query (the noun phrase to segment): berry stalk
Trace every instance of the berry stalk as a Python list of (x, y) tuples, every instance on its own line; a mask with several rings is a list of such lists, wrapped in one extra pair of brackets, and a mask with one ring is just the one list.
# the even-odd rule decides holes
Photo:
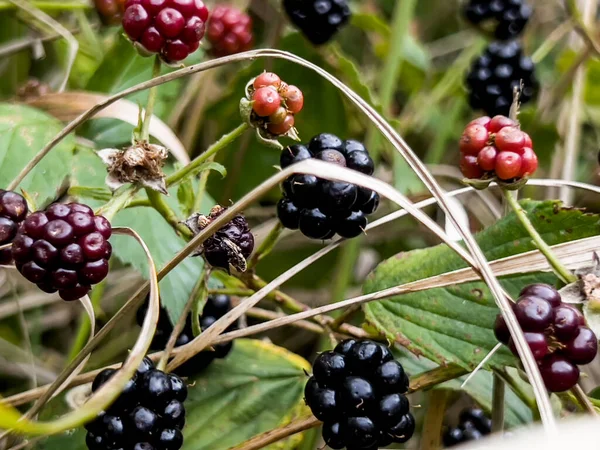
[(521, 223), (533, 240), (535, 244), (540, 251), (546, 258), (556, 274), (564, 283), (569, 284), (577, 281), (577, 277), (566, 268), (559, 260), (553, 252), (549, 245), (544, 241), (528, 218), (526, 213), (521, 207), (515, 198), (503, 189), (503, 196), (507, 203), (514, 212)]
[(265, 257), (271, 252), (278, 241), (284, 229), (283, 225), (278, 221), (265, 238), (261, 244), (258, 248), (254, 253), (248, 262), (248, 269), (251, 269), (256, 266), (257, 263)]
[[(155, 86), (151, 88), (150, 87), (147, 104), (145, 109), (145, 113), (140, 134), (140, 140), (145, 141), (149, 141), (149, 130), (151, 118), (152, 117), (157, 95), (158, 87), (159, 86)], [(152, 72), (152, 78), (156, 78), (160, 75), (161, 65), (161, 60), (159, 56), (155, 56)]]
[(146, 192), (151, 205), (156, 211), (160, 213), (163, 217), (175, 230), (179, 234), (189, 240), (193, 235), (189, 229), (185, 226), (166, 202), (164, 199), (162, 194), (147, 187)]

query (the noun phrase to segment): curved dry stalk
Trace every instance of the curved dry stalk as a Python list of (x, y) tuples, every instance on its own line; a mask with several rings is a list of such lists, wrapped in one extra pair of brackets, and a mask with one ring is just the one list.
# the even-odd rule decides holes
[(311, 416), (301, 418), (294, 421), (285, 426), (273, 429), (258, 435), (236, 446), (230, 448), (229, 450), (257, 450), (262, 449), (271, 444), (293, 435), (321, 425), (322, 422), (311, 415)]
[[(146, 256), (149, 268), (150, 288), (150, 303), (138, 338), (127, 358), (120, 369), (103, 385), (93, 394), (84, 406), (53, 421), (47, 422), (32, 422), (19, 415), (17, 411), (10, 409), (4, 404), (0, 404), (2, 411), (0, 418), (2, 428), (29, 434), (55, 434), (81, 425), (86, 422), (95, 418), (100, 411), (104, 410), (118, 397), (141, 363), (150, 346), (157, 325), (159, 312), (159, 302), (158, 283), (155, 266), (149, 250), (142, 238), (133, 230), (126, 228), (113, 228), (113, 233), (127, 235), (136, 239), (143, 249)], [(81, 361), (75, 364), (71, 363), (59, 376), (42, 394), (32, 409), (38, 411), (49, 399), (54, 392), (61, 387)]]

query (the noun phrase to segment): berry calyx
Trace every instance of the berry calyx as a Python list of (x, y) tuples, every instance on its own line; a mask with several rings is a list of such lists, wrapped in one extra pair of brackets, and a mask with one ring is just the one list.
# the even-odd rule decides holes
[(143, 57), (152, 54), (159, 54), (165, 62), (170, 63), (181, 61), (198, 49), (200, 42), (204, 35), (208, 11), (202, 0), (172, 0), (168, 1), (150, 0), (128, 0), (125, 6), (122, 22), (123, 28), (128, 37), (135, 43)]
[(405, 394), (408, 388), (408, 379), (401, 364), (393, 359), (388, 347), (374, 341), (349, 339), (339, 343), (333, 351), (325, 352), (318, 356), (313, 365), (313, 376), (309, 378), (305, 388), (305, 401), (317, 419), (324, 420), (323, 437), (329, 447), (336, 449), (369, 449), (408, 441), (414, 432), (415, 423), (409, 408), (409, 402)]
[(221, 5), (217, 5), (211, 15), (208, 22), (207, 37), (211, 45), (211, 52), (217, 56), (226, 56), (252, 49), (253, 40), (252, 27), (252, 19), (246, 14), (233, 6)]
[(46, 292), (52, 293), (58, 291), (61, 298), (68, 301), (79, 299), (88, 293), (92, 284), (97, 284), (107, 276), (109, 268), (108, 261), (113, 250), (108, 240), (111, 232), (109, 223), (103, 216), (95, 216), (92, 210), (87, 206), (75, 203), (64, 205), (50, 205), (46, 211), (39, 211), (32, 214), (25, 220), (13, 243), (12, 254), (17, 268), (23, 276)]

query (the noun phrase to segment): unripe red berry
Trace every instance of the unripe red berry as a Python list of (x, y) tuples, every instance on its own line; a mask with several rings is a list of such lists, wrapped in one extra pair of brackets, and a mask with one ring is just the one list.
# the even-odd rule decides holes
[(483, 170), (488, 171), (492, 171), (495, 169), (496, 161), (496, 157), (498, 153), (495, 147), (491, 146), (486, 146), (481, 150), (477, 156), (477, 163)]
[(284, 107), (280, 106), (277, 110), (276, 112), (269, 116), (269, 123), (276, 125), (282, 124), (285, 120), (288, 115), (288, 112)]
[(505, 116), (498, 115), (498, 116), (493, 117), (489, 123), (488, 128), (491, 133), (496, 133), (503, 128), (508, 126), (513, 127), (517, 125), (515, 121)]
[(275, 113), (281, 104), (281, 99), (279, 94), (273, 87), (263, 87), (256, 90), (253, 95), (253, 109), (256, 114), (261, 117), (266, 117)]
[(538, 164), (538, 159), (536, 154), (531, 148), (525, 147), (521, 155), (521, 159), (522, 163), (521, 165), (520, 176), (523, 177), (531, 175), (537, 170)]
[(525, 133), (523, 133), (518, 127), (505, 127), (496, 133), (495, 140), (495, 147), (501, 152), (506, 151), (521, 154), (526, 141)]
[(281, 94), (285, 101), (288, 111), (294, 114), (298, 113), (302, 110), (304, 102), (303, 94), (301, 90), (297, 87), (293, 85), (288, 85), (285, 91), (281, 92)]
[(460, 142), (460, 151), (468, 155), (477, 155), (481, 149), (486, 146), (489, 138), (489, 134), (487, 130), (484, 126), (477, 124), (467, 126), (462, 136)]
[(220, 5), (215, 8), (209, 20), (208, 25), (207, 37), (212, 45), (212, 53), (218, 56), (225, 56), (248, 50), (251, 48), (253, 40), (252, 29), (252, 21), (250, 17), (234, 7), (228, 6)]
[(460, 166), (461, 171), (463, 175), (467, 178), (472, 179), (476, 179), (482, 177), (484, 173), (482, 169), (478, 165), (476, 156), (463, 153), (461, 153)]
[(528, 133), (523, 132), (523, 133), (525, 137), (525, 141), (524, 146), (529, 148), (533, 149), (533, 143), (531, 138)]
[(487, 116), (483, 116), (476, 119), (475, 119), (468, 124), (467, 127), (473, 125), (479, 125), (484, 126), (487, 130), (491, 121), (491, 118)]
[(519, 176), (521, 170), (522, 160), (520, 155), (514, 152), (504, 151), (498, 154), (496, 158), (496, 165), (495, 170), (497, 177), (501, 180), (509, 180), (515, 178)]
[(282, 135), (286, 133), (293, 128), (295, 121), (293, 114), (288, 114), (285, 119), (281, 124), (276, 124), (270, 123), (266, 126), (269, 132), (274, 135)]
[(263, 87), (270, 86), (277, 88), (279, 88), (281, 84), (281, 80), (279, 76), (272, 72), (264, 72), (256, 77), (253, 83), (253, 87), (256, 89)]

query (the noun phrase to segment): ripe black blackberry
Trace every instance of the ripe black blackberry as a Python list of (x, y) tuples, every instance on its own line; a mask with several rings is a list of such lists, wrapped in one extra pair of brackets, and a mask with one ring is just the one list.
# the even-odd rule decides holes
[(480, 109), (490, 116), (503, 115), (508, 117), (513, 98), (513, 89), (522, 85), (520, 102), (524, 104), (528, 102), (535, 96), (538, 84), (535, 75), (535, 69), (533, 61), (524, 55), (521, 45), (516, 41), (494, 42), (489, 45), (484, 52), (472, 65), (466, 80), (467, 87), (469, 92), (469, 103), (473, 109)]
[(34, 283), (44, 292), (51, 293), (58, 291), (62, 299), (69, 301), (81, 298), (90, 291), (91, 285), (99, 283), (107, 276), (109, 268), (108, 262), (113, 249), (108, 241), (112, 232), (111, 223), (103, 216), (95, 215), (90, 207), (77, 203), (62, 204), (56, 203), (49, 206), (46, 210), (34, 212), (25, 219), (12, 245), (12, 254), (16, 267), (25, 278)]
[[(25, 219), (28, 212), (28, 208), (27, 203), (22, 196), (14, 192), (0, 189), (0, 246), (11, 243), (17, 234), (20, 223)], [(9, 265), (12, 261), (12, 253), (10, 248), (0, 249), (0, 265)]]
[(412, 437), (415, 427), (414, 419), (409, 410), (409, 402), (405, 395), (409, 385), (409, 380), (400, 363), (394, 360), (392, 354), (386, 346), (373, 341), (348, 339), (342, 342), (332, 351), (328, 351), (319, 355), (313, 365), (313, 375), (309, 379), (305, 388), (305, 400), (317, 419), (323, 421), (323, 437), (327, 445), (333, 449), (365, 449), (374, 450), (381, 446), (389, 446), (392, 442), (404, 443)]
[(523, 0), (472, 0), (466, 4), (464, 11), (464, 16), (473, 24), (478, 25), (489, 20), (494, 22), (494, 34), (498, 40), (505, 40), (514, 38), (521, 34), (527, 24), (532, 13), (532, 8)]
[(323, 44), (330, 40), (339, 29), (349, 21), (351, 14), (350, 9), (346, 0), (283, 0), (284, 7), (290, 19), (314, 45), (318, 45)]
[[(199, 353), (177, 368), (175, 372), (181, 375), (192, 375), (201, 371), (210, 365), (214, 359), (221, 359), (226, 357), (232, 349), (233, 342), (228, 342), (214, 345), (213, 350), (206, 350)], [(230, 297), (225, 295), (213, 295), (208, 297), (207, 302), (200, 317), (200, 325), (203, 332), (232, 308)], [(160, 350), (164, 349), (173, 330), (173, 326), (170, 321), (166, 310), (161, 307), (157, 328), (151, 344), (151, 349), (156, 350)], [(177, 347), (191, 342), (194, 338), (191, 319), (191, 314), (189, 314), (184, 328), (178, 337), (175, 345)], [(147, 303), (138, 309), (136, 317), (138, 325), (142, 325), (147, 309)], [(238, 329), (237, 321), (228, 327), (227, 331), (232, 331)]]
[[(345, 238), (353, 238), (363, 233), (368, 223), (366, 216), (375, 212), (379, 204), (379, 195), (375, 192), (349, 183), (324, 180), (311, 175), (293, 175), (285, 180), (283, 186), (284, 196), (277, 205), (278, 216), (283, 226), (290, 229), (299, 229), (305, 236), (315, 239), (331, 239), (336, 233)], [(371, 176), (374, 170), (374, 164), (363, 144), (355, 140), (343, 141), (333, 134), (323, 133), (312, 138), (308, 145), (293, 145), (286, 148), (281, 152), (280, 163), (281, 169), (305, 159), (313, 158), (350, 168)]]
[(446, 429), (443, 435), (443, 442), (445, 447), (451, 447), (469, 441), (482, 439), (486, 435), (490, 434), (492, 425), (491, 420), (480, 408), (467, 408), (460, 413), (458, 426)]
[[(181, 430), (185, 424), (185, 409), (183, 404), (187, 396), (187, 387), (181, 378), (173, 374), (168, 374), (156, 369), (150, 359), (144, 358), (142, 363), (121, 394), (108, 410), (102, 413), (93, 421), (85, 425), (87, 431), (86, 443), (89, 450), (115, 450), (129, 448), (140, 450), (177, 450), (183, 445), (183, 437)], [(114, 369), (105, 369), (97, 375), (92, 384), (92, 392), (96, 391), (117, 371)]]
[[(546, 387), (551, 392), (561, 392), (570, 389), (578, 382), (580, 373), (578, 365), (588, 364), (596, 357), (598, 347), (597, 338), (593, 331), (587, 327), (583, 314), (572, 305), (562, 303), (560, 293), (551, 286), (543, 284), (532, 284), (523, 289), (517, 302), (513, 307), (515, 315), (524, 333), (525, 338), (537, 362)], [(497, 315), (494, 331), (497, 339), (509, 347), (516, 357), (518, 354), (506, 323), (501, 315)]]

